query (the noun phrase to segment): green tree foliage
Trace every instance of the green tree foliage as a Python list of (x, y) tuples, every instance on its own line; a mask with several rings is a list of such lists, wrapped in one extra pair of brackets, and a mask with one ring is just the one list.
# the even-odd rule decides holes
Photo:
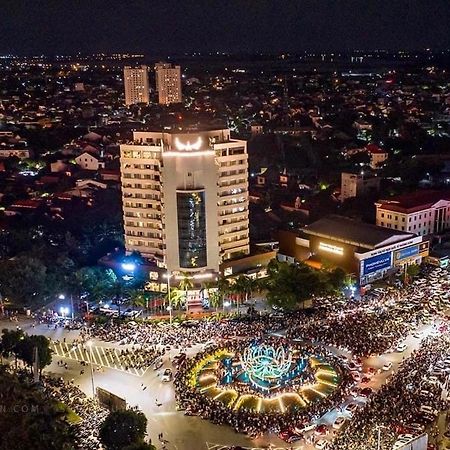
[(44, 397), (41, 393), (34, 388), (20, 382), (16, 376), (0, 370), (0, 390), (2, 398), (2, 405), (6, 405), (6, 409), (2, 411), (0, 423), (0, 450), (66, 450), (73, 449), (74, 437), (68, 425), (64, 420), (65, 415), (58, 410), (54, 401)]
[(51, 364), (52, 358), (52, 351), (49, 346), (50, 341), (44, 335), (25, 335), (25, 337), (19, 341), (16, 350), (18, 358), (25, 362), (26, 365), (33, 369), (34, 355), (34, 349), (37, 348), (38, 356), (38, 362), (39, 372), (41, 373), (43, 368)]
[(49, 287), (47, 284), (47, 269), (38, 259), (26, 256), (18, 256), (17, 258), (0, 261), (0, 291), (3, 297), (17, 304), (22, 305), (41, 303), (46, 297)]
[(420, 272), (420, 266), (416, 264), (411, 264), (410, 266), (409, 264), (406, 270), (408, 276), (412, 278), (418, 276)]
[(267, 290), (267, 301), (273, 306), (279, 307), (289, 310), (295, 309), (313, 296), (332, 292), (342, 287), (345, 279), (345, 273), (340, 269), (336, 269), (332, 271), (319, 271), (311, 268), (305, 264), (301, 263), (297, 264), (290, 264), (273, 260), (269, 263), (268, 270), (268, 276), (263, 285)]
[(128, 410), (111, 412), (100, 427), (100, 440), (107, 450), (121, 450), (131, 445), (144, 443), (145, 433), (146, 435), (147, 420), (144, 414), (140, 411)]

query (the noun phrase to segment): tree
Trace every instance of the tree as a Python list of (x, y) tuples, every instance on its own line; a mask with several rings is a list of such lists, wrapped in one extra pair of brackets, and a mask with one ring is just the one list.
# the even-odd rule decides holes
[(218, 279), (217, 284), (218, 292), (220, 300), (220, 303), (223, 305), (225, 297), (230, 294), (230, 283), (225, 277), (221, 276)]
[(326, 273), (312, 269), (304, 263), (294, 264), (290, 264), (273, 260), (268, 264), (268, 276), (264, 283), (267, 290), (267, 299), (270, 305), (289, 310), (295, 309), (306, 300), (310, 299), (313, 295), (322, 294), (330, 290), (330, 285)]
[(408, 276), (408, 277), (413, 278), (419, 275), (420, 271), (420, 266), (416, 264), (412, 264), (407, 266), (406, 272)]
[(168, 304), (175, 309), (179, 309), (183, 304), (185, 300), (185, 294), (183, 294), (183, 291), (174, 287), (171, 287), (170, 292), (170, 296), (169, 298), (169, 293), (166, 294), (166, 299)]
[(0, 291), (3, 297), (7, 298), (14, 303), (24, 305), (35, 303), (40, 303), (45, 299), (48, 292), (47, 275), (47, 268), (37, 259), (33, 257), (23, 256), (18, 257), (0, 262)]
[(183, 277), (180, 282), (179, 285), (179, 289), (185, 292), (185, 301), (186, 311), (188, 308), (188, 301), (187, 294), (188, 290), (192, 289), (194, 286), (191, 276), (187, 273), (183, 273)]
[(27, 450), (31, 449), (38, 450), (69, 450), (74, 448), (74, 436), (68, 425), (64, 420), (66, 414), (57, 409), (55, 401), (46, 397), (34, 388), (20, 382), (17, 376), (7, 373), (3, 369), (0, 373), (0, 389), (2, 400), (2, 404), (11, 406), (2, 411), (2, 415), (0, 423), (0, 450)]
[(7, 358), (14, 354), (15, 360), (15, 364), (17, 368), (17, 351), (19, 343), (23, 340), (25, 336), (23, 331), (21, 329), (13, 330), (3, 329), (0, 344), (1, 353), (3, 357)]
[(109, 450), (121, 450), (126, 447), (135, 444), (139, 444), (143, 442), (146, 434), (147, 420), (144, 414), (140, 411), (136, 411), (129, 409), (127, 410), (117, 411), (111, 412), (100, 427), (100, 439), (103, 445)]
[(49, 341), (44, 335), (25, 335), (23, 339), (20, 340), (17, 346), (17, 354), (18, 358), (25, 362), (26, 365), (30, 367), (31, 371), (33, 370), (34, 356), (35, 348), (37, 348), (38, 356), (38, 365), (40, 375), (43, 369), (52, 362), (52, 351), (49, 346)]

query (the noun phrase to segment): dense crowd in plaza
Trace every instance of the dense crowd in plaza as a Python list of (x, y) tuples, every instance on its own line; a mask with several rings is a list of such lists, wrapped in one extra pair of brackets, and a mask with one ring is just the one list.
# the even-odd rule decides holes
[[(336, 438), (329, 450), (364, 450), (373, 448), (378, 427), (382, 438), (383, 448), (392, 448), (399, 430), (418, 433), (417, 425), (413, 429), (409, 428), (414, 424), (425, 424), (433, 421), (436, 414), (449, 406), (449, 402), (442, 397), (442, 388), (447, 380), (448, 375), (442, 367), (450, 367), (450, 338), (447, 334), (425, 340), (419, 350), (414, 352), (411, 357), (404, 361), (400, 368), (382, 388), (368, 400), (364, 407), (358, 411), (348, 428)], [(430, 407), (424, 410), (423, 406)]]
[[(234, 409), (221, 401), (209, 397), (190, 383), (193, 369), (197, 364), (215, 352), (218, 348), (200, 353), (190, 359), (184, 360), (181, 364), (174, 380), (178, 408), (184, 410), (190, 415), (198, 415), (215, 423), (231, 425), (237, 432), (243, 432), (253, 436), (258, 435), (266, 431), (277, 433), (289, 426), (308, 423), (314, 418), (319, 417), (337, 402), (341, 402), (347, 394), (347, 390), (352, 381), (347, 372), (338, 358), (323, 348), (316, 346), (312, 347), (306, 345), (289, 347), (286, 340), (272, 338), (264, 342), (276, 345), (287, 346), (287, 351), (292, 351), (296, 348), (304, 354), (321, 358), (338, 371), (340, 378), (339, 383), (330, 395), (310, 403), (304, 409), (298, 408), (290, 408), (283, 413), (279, 412), (260, 412), (255, 409), (245, 408)], [(268, 394), (261, 392), (249, 384), (245, 384), (241, 382), (232, 383), (232, 387), (240, 394), (252, 394), (263, 397), (269, 397), (289, 392), (296, 392), (311, 381), (300, 376)], [(248, 345), (256, 344), (254, 340), (243, 339), (226, 344), (225, 348), (228, 352), (240, 355)], [(219, 367), (216, 375), (218, 384), (221, 384)], [(309, 368), (305, 371), (313, 372)]]
[[(402, 289), (384, 288), (357, 300), (344, 301), (338, 297), (316, 298), (314, 310), (293, 312), (288, 314), (278, 313), (169, 324), (161, 322), (144, 322), (110, 323), (82, 328), (78, 339), (71, 344), (86, 347), (86, 342), (93, 338), (125, 346), (115, 354), (123, 367), (146, 369), (171, 348), (182, 352), (198, 344), (209, 344), (208, 349), (182, 362), (174, 378), (178, 408), (216, 423), (229, 425), (239, 432), (254, 436), (267, 432), (279, 433), (293, 424), (302, 425), (316, 420), (326, 411), (341, 403), (351, 392), (351, 383), (346, 370), (342, 370), (343, 380), (338, 389), (327, 397), (310, 404), (303, 410), (281, 414), (269, 412), (263, 413), (241, 408), (235, 411), (219, 401), (202, 394), (187, 382), (188, 370), (217, 347), (240, 348), (251, 339), (268, 339), (270, 333), (279, 332), (281, 342), (290, 342), (294, 339), (302, 340), (305, 347), (314, 346), (312, 353), (319, 354), (323, 350), (321, 344), (331, 344), (359, 356), (378, 355), (393, 347), (420, 324), (430, 320), (449, 306), (450, 276), (446, 271), (434, 270)], [(430, 393), (425, 403), (437, 411), (445, 407), (440, 396), (442, 391), (439, 384), (433, 383), (424, 387), (428, 373), (439, 360), (450, 356), (450, 337), (441, 337), (424, 340), (421, 348), (413, 354), (378, 392), (369, 396), (365, 407), (357, 411), (349, 426), (337, 436), (331, 450), (352, 450), (369, 448), (376, 438), (374, 430), (378, 425), (383, 426), (382, 438), (387, 445), (391, 445), (402, 427), (417, 421), (422, 400), (418, 392), (424, 390)], [(45, 385), (50, 395), (63, 401), (83, 419), (83, 425), (78, 427), (78, 435), (88, 450), (98, 448), (98, 427), (107, 412), (95, 405), (73, 384), (63, 384), (62, 380), (46, 379)], [(342, 361), (326, 351), (326, 357), (334, 367), (342, 367)]]
[(72, 383), (67, 383), (61, 378), (44, 377), (43, 380), (45, 393), (49, 396), (53, 398), (57, 401), (65, 404), (81, 418), (81, 422), (74, 425), (74, 429), (78, 448), (85, 450), (96, 450), (101, 448), (99, 437), (99, 430), (100, 426), (108, 415), (108, 411), (104, 408), (94, 399), (90, 398), (76, 386)]

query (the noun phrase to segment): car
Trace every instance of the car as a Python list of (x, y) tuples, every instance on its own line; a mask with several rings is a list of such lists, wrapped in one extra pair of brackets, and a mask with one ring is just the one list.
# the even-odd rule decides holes
[(318, 436), (323, 436), (328, 434), (328, 428), (325, 424), (321, 424), (315, 427), (314, 434)]
[(354, 381), (358, 382), (361, 381), (361, 374), (359, 372), (355, 371), (351, 371), (350, 373)]
[(359, 393), (360, 396), (363, 397), (369, 397), (373, 392), (372, 388), (366, 387), (362, 389), (361, 389)]
[(390, 361), (386, 363), (382, 366), (382, 369), (383, 371), (387, 371), (391, 370), (391, 369), (393, 365), (394, 364)]
[(290, 428), (279, 433), (279, 437), (283, 440), (288, 443), (292, 443), (301, 440), (303, 437), (303, 435), (298, 433), (293, 429)]
[(345, 406), (344, 411), (348, 413), (351, 416), (355, 413), (358, 408), (358, 404), (352, 402)]
[(333, 429), (340, 430), (346, 421), (346, 418), (342, 416), (338, 417), (337, 417), (332, 425)]
[(314, 445), (316, 449), (321, 450), (325, 449), (327, 447), (328, 443), (328, 441), (324, 439), (318, 439), (320, 440), (316, 441)]
[(408, 346), (407, 345), (406, 343), (402, 343), (398, 344), (396, 348), (396, 352), (399, 352), (400, 353), (406, 350)]
[(435, 416), (439, 413), (436, 410), (431, 407), (427, 405), (421, 405), (420, 409), (419, 409), (421, 413), (423, 413), (431, 416)]
[(172, 379), (172, 370), (170, 368), (166, 368), (163, 373), (162, 377), (161, 378), (162, 382), (170, 382)]

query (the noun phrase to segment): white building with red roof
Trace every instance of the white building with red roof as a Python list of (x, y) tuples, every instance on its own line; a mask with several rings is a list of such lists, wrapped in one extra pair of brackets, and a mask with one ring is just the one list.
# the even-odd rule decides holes
[(376, 209), (376, 224), (388, 228), (412, 233), (423, 236), (438, 233), (450, 229), (450, 191), (425, 190), (399, 196), (384, 200), (380, 200), (375, 203)]

